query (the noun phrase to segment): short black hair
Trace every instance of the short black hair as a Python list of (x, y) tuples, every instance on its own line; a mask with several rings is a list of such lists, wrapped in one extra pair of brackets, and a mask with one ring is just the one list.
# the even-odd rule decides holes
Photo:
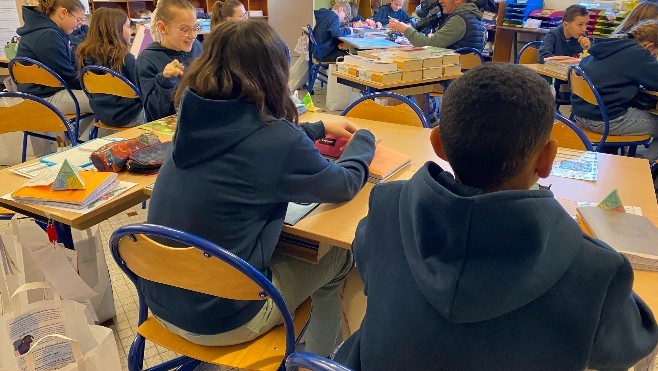
[(577, 16), (589, 16), (589, 12), (585, 6), (579, 5), (572, 5), (568, 7), (567, 7), (564, 13), (563, 17), (563, 21), (570, 22), (574, 20)]
[(463, 184), (488, 191), (493, 190), (518, 173), (527, 163), (532, 154), (549, 140), (556, 110), (554, 99), (547, 81), (534, 71), (520, 65), (490, 62), (472, 69), (451, 83), (444, 96), (440, 112), (440, 134), (445, 154), (455, 174)]

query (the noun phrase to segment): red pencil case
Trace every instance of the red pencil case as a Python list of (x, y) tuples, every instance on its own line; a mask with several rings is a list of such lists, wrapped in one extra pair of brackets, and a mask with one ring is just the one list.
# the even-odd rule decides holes
[(320, 139), (315, 142), (315, 147), (319, 149), (320, 153), (324, 156), (336, 159), (338, 159), (342, 154), (341, 148), (345, 146), (349, 138), (339, 137), (337, 138), (329, 135), (324, 138)]

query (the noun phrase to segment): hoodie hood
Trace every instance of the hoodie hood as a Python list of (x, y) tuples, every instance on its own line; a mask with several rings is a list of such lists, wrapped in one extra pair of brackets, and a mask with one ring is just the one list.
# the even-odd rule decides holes
[(483, 14), (474, 3), (465, 3), (456, 8), (453, 13), (466, 12), (472, 13), (474, 15), (480, 20), (482, 20)]
[(24, 6), (22, 9), (22, 14), (24, 21), (24, 26), (20, 27), (16, 30), (17, 34), (22, 37), (27, 34), (36, 31), (49, 29), (53, 29), (60, 33), (63, 37), (67, 38), (68, 36), (64, 34), (58, 26), (45, 14), (35, 7), (30, 7)]
[(625, 39), (609, 38), (607, 39), (598, 39), (589, 50), (589, 54), (596, 59), (601, 59), (606, 58), (625, 49), (633, 47), (638, 45), (634, 40), (630, 39)]
[[(187, 87), (182, 97), (178, 115), (178, 125), (173, 138), (173, 160), (178, 168), (187, 168), (202, 163), (222, 155), (258, 130), (267, 126), (260, 120), (257, 106), (242, 99), (230, 100), (213, 100), (202, 98)], [(219, 142), (217, 138), (223, 138)]]
[(314, 14), (316, 22), (316, 24), (321, 22), (322, 21), (327, 19), (327, 18), (332, 16), (332, 14), (336, 14), (330, 9), (317, 9), (319, 10), (314, 10)]
[(415, 282), (423, 294), (442, 316), (452, 323), (472, 323), (498, 317), (526, 305), (550, 289), (563, 275), (580, 249), (583, 232), (553, 197), (548, 190), (484, 192), (457, 182), (450, 173), (443, 171), (437, 164), (428, 162), (403, 187), (400, 199), (399, 217), (405, 255)]

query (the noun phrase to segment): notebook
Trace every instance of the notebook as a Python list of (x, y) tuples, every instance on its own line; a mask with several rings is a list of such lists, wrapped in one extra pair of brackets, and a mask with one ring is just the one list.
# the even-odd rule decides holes
[(368, 180), (369, 182), (376, 183), (383, 182), (404, 168), (410, 165), (411, 160), (410, 156), (394, 150), (382, 145), (377, 145), (374, 158), (370, 166), (370, 174)]
[(31, 202), (53, 202), (59, 205), (69, 205), (73, 208), (78, 207), (82, 207), (97, 199), (114, 188), (118, 183), (117, 178), (118, 174), (109, 172), (100, 172), (82, 171), (80, 174), (86, 186), (86, 189), (66, 190), (51, 190), (51, 185), (23, 186), (11, 194), (12, 198), (18, 201)]
[(602, 209), (598, 207), (578, 207), (577, 211), (581, 219), (596, 238), (600, 239), (627, 257), (634, 268), (658, 271), (658, 228), (649, 220), (645, 217), (622, 212)]

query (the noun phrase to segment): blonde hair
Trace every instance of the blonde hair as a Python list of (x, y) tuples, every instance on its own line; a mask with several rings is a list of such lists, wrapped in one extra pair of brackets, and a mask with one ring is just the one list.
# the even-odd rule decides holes
[(153, 40), (157, 42), (161, 42), (161, 35), (157, 28), (157, 22), (162, 21), (165, 23), (169, 23), (172, 19), (172, 8), (192, 11), (196, 12), (195, 8), (186, 0), (158, 0), (150, 22), (150, 30)]
[(346, 15), (346, 19), (351, 19), (351, 7), (349, 3), (345, 1), (337, 1), (332, 8), (332, 10), (337, 11), (341, 9), (343, 9)]
[(69, 12), (73, 12), (80, 9), (84, 10), (85, 8), (80, 0), (40, 0), (38, 7), (42, 12), (49, 16), (55, 12), (59, 7), (65, 8)]
[(629, 33), (629, 38), (634, 39), (638, 44), (644, 42), (648, 42), (652, 43), (658, 47), (658, 20), (654, 19), (648, 19), (638, 23), (633, 27)]
[(212, 8), (211, 25), (214, 28), (229, 17), (233, 15), (235, 9), (244, 5), (238, 0), (217, 0)]
[(617, 27), (613, 33), (613, 35), (617, 34), (626, 33), (630, 31), (635, 25), (644, 20), (651, 19), (658, 19), (658, 4), (653, 3), (648, 1), (642, 1), (629, 13), (626, 19)]

